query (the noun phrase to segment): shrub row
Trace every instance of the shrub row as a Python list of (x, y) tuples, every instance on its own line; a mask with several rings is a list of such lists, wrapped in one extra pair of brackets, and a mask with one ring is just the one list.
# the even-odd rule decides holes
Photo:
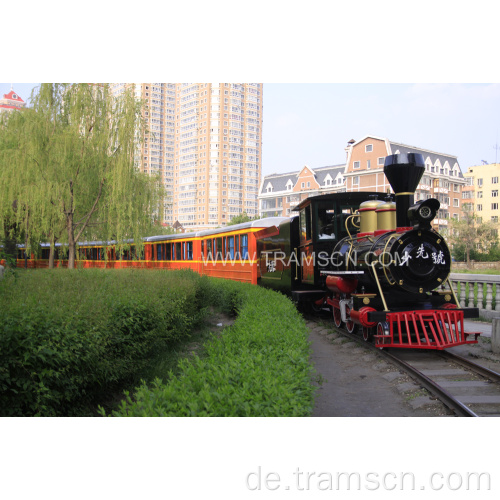
[(204, 298), (204, 303), (212, 305), (228, 313), (238, 312), (238, 318), (232, 326), (225, 329), (221, 337), (212, 340), (206, 346), (206, 356), (181, 361), (178, 375), (170, 374), (167, 384), (158, 379), (149, 385), (143, 383), (132, 397), (129, 393), (118, 410), (113, 412), (113, 416), (308, 416), (312, 412), (314, 389), (311, 380), (310, 350), (305, 323), (289, 299), (277, 293), (241, 283), (207, 279), (203, 277), (199, 280), (198, 294)]
[(172, 343), (188, 335), (198, 317), (197, 288), (198, 276), (193, 273), (181, 272), (174, 273), (137, 270), (106, 271), (100, 270), (36, 270), (5, 277), (0, 283), (0, 416), (52, 416), (84, 414), (88, 407), (104, 394), (128, 381), (134, 382), (148, 364)]

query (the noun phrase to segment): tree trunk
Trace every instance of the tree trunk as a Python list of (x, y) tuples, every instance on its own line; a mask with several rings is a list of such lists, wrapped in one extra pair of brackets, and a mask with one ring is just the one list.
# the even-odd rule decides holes
[(76, 245), (74, 235), (73, 218), (73, 214), (69, 213), (67, 216), (67, 221), (68, 243), (68, 269), (75, 269), (75, 253)]
[(52, 233), (50, 240), (49, 260), (49, 269), (54, 269), (55, 246), (56, 239), (54, 235)]

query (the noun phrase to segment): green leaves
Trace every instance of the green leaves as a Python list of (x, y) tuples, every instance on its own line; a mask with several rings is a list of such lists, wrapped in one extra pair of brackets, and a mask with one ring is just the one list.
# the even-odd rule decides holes
[(228, 312), (239, 310), (239, 316), (234, 325), (224, 331), (221, 338), (214, 339), (206, 346), (207, 357), (180, 362), (180, 374), (176, 377), (172, 375), (167, 385), (158, 380), (149, 386), (144, 382), (132, 398), (128, 396), (114, 416), (308, 416), (312, 412), (314, 388), (311, 383), (312, 369), (309, 363), (309, 346), (305, 324), (290, 300), (279, 294), (250, 285), (201, 277), (197, 295), (203, 297), (204, 303), (221, 308)]
[(69, 272), (65, 270), (38, 270), (20, 273), (17, 279), (6, 277), (0, 284), (0, 415), (78, 415), (107, 391), (114, 390), (118, 384), (133, 380), (148, 364), (177, 339), (188, 336), (197, 317), (192, 312), (192, 305), (195, 300), (195, 274), (121, 270), (117, 271), (87, 270)]

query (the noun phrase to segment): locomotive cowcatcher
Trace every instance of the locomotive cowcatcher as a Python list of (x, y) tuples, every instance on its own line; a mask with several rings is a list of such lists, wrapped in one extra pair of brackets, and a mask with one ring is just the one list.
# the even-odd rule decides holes
[(366, 341), (373, 339), (377, 347), (442, 349), (461, 344), (476, 343), (479, 333), (467, 333), (464, 329), (464, 318), (478, 318), (478, 308), (461, 308), (449, 278), (451, 266), (451, 255), (443, 236), (432, 228), (431, 223), (438, 211), (440, 204), (435, 198), (414, 202), (414, 192), (425, 170), (424, 160), (421, 154), (408, 153), (388, 156), (385, 160), (384, 172), (395, 193), (395, 202), (390, 194), (365, 192), (332, 194), (307, 198), (295, 208), (299, 215), (283, 222), (277, 227), (266, 228), (255, 234), (257, 243), (257, 283), (290, 294), (295, 301), (317, 310), (330, 307), (335, 325), (352, 333), (359, 330)]

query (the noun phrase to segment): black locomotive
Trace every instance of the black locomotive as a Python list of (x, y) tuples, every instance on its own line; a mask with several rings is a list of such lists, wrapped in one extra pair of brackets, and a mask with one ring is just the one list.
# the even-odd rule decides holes
[(299, 204), (295, 209), (300, 214), (274, 228), (267, 228), (256, 234), (258, 262), (258, 284), (290, 294), (295, 301), (315, 309), (331, 308), (335, 325), (354, 332), (361, 327), (364, 340), (373, 338), (377, 346), (438, 349), (477, 341), (478, 333), (465, 333), (463, 323), (464, 318), (478, 317), (478, 308), (461, 308), (449, 279), (451, 256), (445, 239), (431, 227), (431, 223), (438, 211), (440, 204), (436, 198), (414, 202), (414, 192), (425, 170), (423, 157), (419, 154), (408, 153), (388, 156), (385, 161), (384, 172), (394, 190), (395, 198), (384, 193), (343, 193), (311, 197)]

